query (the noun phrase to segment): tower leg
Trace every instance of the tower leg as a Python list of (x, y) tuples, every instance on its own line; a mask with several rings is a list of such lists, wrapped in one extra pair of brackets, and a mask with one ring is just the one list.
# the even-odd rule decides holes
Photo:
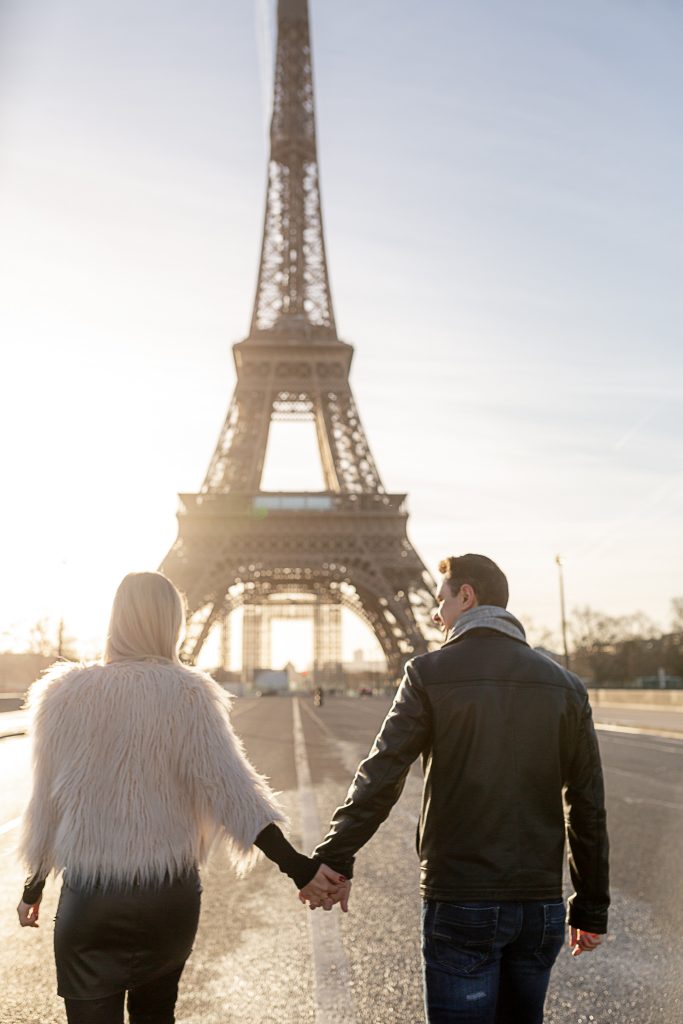
[(337, 604), (324, 603), (319, 601), (314, 605), (314, 679), (316, 684), (320, 684), (324, 681), (331, 682), (339, 675), (341, 668), (342, 635), (341, 630), (341, 606)]
[(230, 615), (226, 613), (223, 617), (221, 624), (220, 657), (221, 667), (227, 671), (230, 669), (231, 654), (231, 628)]
[(242, 676), (245, 683), (253, 685), (256, 670), (261, 666), (262, 622), (262, 605), (244, 605), (242, 656)]
[(264, 668), (274, 668), (272, 661), (272, 631), (273, 609), (267, 604), (263, 604), (262, 609), (260, 647), (260, 666)]

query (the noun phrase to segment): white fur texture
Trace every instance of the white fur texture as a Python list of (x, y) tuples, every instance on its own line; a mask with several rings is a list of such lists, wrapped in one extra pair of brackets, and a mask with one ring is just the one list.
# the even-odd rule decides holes
[(66, 868), (70, 878), (87, 887), (96, 883), (106, 887), (135, 880), (153, 884), (204, 861), (215, 839), (224, 838), (238, 874), (247, 872), (260, 854), (252, 842), (267, 823), (285, 820), (267, 783), (250, 765), (229, 721), (230, 698), (212, 679), (196, 670), (169, 663), (121, 662), (103, 666), (56, 665), (30, 689), (33, 743), (33, 793), (23, 819), (20, 852), (30, 873), (43, 877)]

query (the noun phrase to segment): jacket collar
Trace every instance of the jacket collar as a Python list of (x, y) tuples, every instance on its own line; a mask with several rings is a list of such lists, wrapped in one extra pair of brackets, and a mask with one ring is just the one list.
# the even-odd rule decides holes
[(467, 632), (476, 629), (487, 629), (492, 630), (526, 644), (527, 643), (524, 628), (517, 618), (505, 609), (491, 605), (479, 605), (462, 614), (457, 620), (449, 632), (443, 646), (456, 642)]

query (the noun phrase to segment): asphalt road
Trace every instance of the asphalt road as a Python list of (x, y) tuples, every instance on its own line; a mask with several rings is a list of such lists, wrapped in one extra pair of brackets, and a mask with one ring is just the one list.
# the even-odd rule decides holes
[[(266, 861), (243, 880), (234, 879), (219, 850), (203, 873), (204, 893), (200, 931), (182, 982), (177, 1021), (189, 1024), (418, 1024), (423, 1021), (420, 980), (418, 871), (413, 843), (421, 784), (419, 767), (414, 765), (403, 796), (386, 823), (358, 857), (349, 915), (312, 913), (298, 903), (293, 884)], [(606, 776), (612, 851), (613, 908), (609, 940), (597, 953), (572, 960), (565, 950), (554, 972), (546, 1012), (547, 1024), (656, 1024), (679, 1024), (683, 1019), (683, 942), (678, 924), (683, 917), (683, 888), (680, 882), (683, 847), (683, 739), (659, 738), (655, 733), (599, 731)], [(297, 713), (290, 698), (237, 700), (233, 719), (253, 761), (279, 791), (291, 819), (293, 841), (310, 838), (344, 796), (353, 769), (370, 744), (390, 702), (377, 699), (329, 699), (321, 710), (300, 699)], [(29, 791), (29, 740), (22, 736), (0, 739), (0, 1024), (51, 1024), (65, 1019), (57, 996), (51, 955), (52, 923), (60, 885), (48, 882), (39, 930), (19, 930), (14, 909), (21, 891), (22, 875), (13, 852), (18, 818)], [(629, 716), (629, 728), (639, 728), (639, 719)]]

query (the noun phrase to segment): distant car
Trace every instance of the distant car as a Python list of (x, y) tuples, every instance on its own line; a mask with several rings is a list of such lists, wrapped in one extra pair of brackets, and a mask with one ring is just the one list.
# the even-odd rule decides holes
[(367, 687), (360, 687), (358, 693), (359, 697), (372, 697), (373, 693), (372, 689)]
[(254, 696), (261, 697), (272, 697), (277, 696), (279, 691), (272, 689), (266, 690), (257, 690)]

